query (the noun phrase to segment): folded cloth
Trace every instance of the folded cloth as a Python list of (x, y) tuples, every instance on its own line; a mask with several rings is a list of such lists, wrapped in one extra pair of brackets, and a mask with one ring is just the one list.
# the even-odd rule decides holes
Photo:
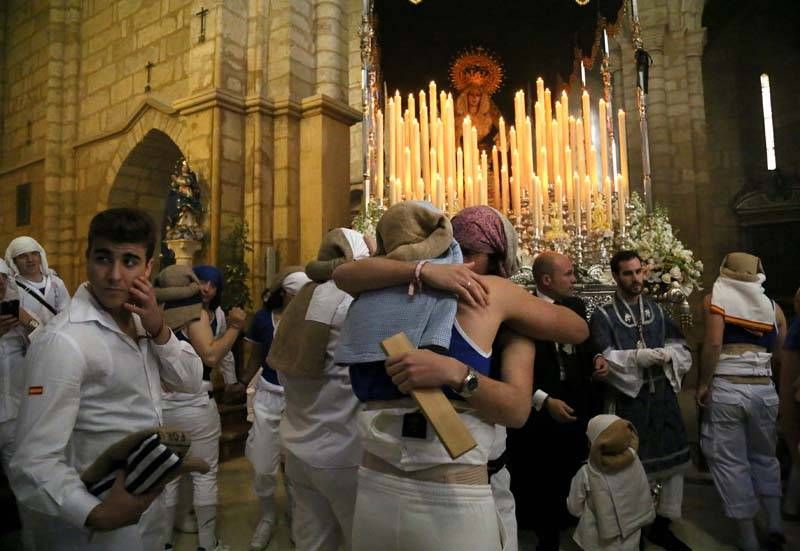
[(90, 493), (101, 499), (105, 498), (113, 485), (119, 470), (125, 470), (125, 487), (128, 492), (135, 495), (145, 493), (157, 486), (163, 486), (184, 472), (208, 472), (209, 467), (203, 460), (185, 457), (192, 441), (186, 432), (164, 428), (158, 429), (153, 428), (130, 434), (111, 446), (80, 476)]
[[(362, 293), (351, 306), (340, 336), (340, 343), (334, 357), (336, 363), (349, 365), (385, 360), (385, 354), (380, 347), (380, 342), (399, 332), (405, 332), (414, 347), (440, 347), (445, 349), (449, 346), (457, 305), (457, 296), (425, 286), (412, 296), (408, 296), (407, 285), (402, 285)], [(378, 252), (390, 258), (404, 261), (427, 260), (434, 263), (454, 264), (463, 262), (463, 257), (459, 246), (452, 236), (452, 226), (443, 213), (428, 203), (419, 201), (406, 201), (392, 206), (383, 215), (377, 226)]]
[(173, 265), (165, 268), (157, 275), (154, 286), (155, 290), (156, 300), (163, 306), (165, 323), (172, 329), (176, 330), (195, 320), (200, 319), (202, 308), (202, 298), (200, 292), (200, 282), (191, 268), (187, 266)]
[(613, 415), (604, 414), (596, 416), (589, 421), (587, 432), (591, 445), (587, 470), (592, 508), (597, 519), (598, 533), (603, 540), (617, 537), (626, 538), (644, 526), (652, 522), (655, 517), (655, 513), (648, 480), (643, 467), (636, 453), (638, 446), (638, 437), (632, 424), (628, 421)]
[(723, 260), (720, 270), (720, 274), (713, 286), (710, 309), (714, 313), (722, 315), (726, 323), (738, 326), (753, 331), (762, 333), (769, 332), (773, 329), (775, 321), (775, 311), (773, 303), (766, 295), (762, 285), (766, 278), (759, 258), (745, 253), (729, 253)]
[(307, 284), (300, 290), (284, 311), (267, 358), (267, 364), (274, 369), (292, 375), (310, 378), (320, 377), (324, 369), (332, 321), (336, 312), (343, 303), (352, 301), (352, 297), (339, 289), (329, 280), (339, 260), (352, 261), (369, 256), (369, 250), (361, 234), (348, 228), (337, 228), (327, 233), (319, 249), (317, 260), (309, 263), (307, 268), (316, 274), (315, 281), (328, 281), (321, 284), (316, 282)]
[(519, 265), (517, 257), (517, 233), (513, 226), (507, 218), (495, 209), (484, 205), (463, 208), (452, 220), (453, 232), (455, 237), (462, 249), (498, 256), (500, 260), (498, 276), (509, 277), (519, 271)]

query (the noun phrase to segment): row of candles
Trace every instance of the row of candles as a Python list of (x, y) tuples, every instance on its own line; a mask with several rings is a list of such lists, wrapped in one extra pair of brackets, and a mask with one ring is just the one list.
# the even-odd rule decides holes
[[(625, 208), (629, 197), (625, 111), (617, 111), (620, 172), (615, 174), (616, 162), (609, 163), (615, 146), (609, 140), (607, 128), (614, 123), (603, 98), (598, 101), (599, 143), (595, 143), (591, 130), (591, 101), (587, 90), (582, 92), (580, 116), (572, 116), (566, 91), (555, 103), (540, 77), (537, 81), (537, 99), (533, 107), (534, 122), (526, 112), (525, 92), (517, 91), (514, 102), (514, 124), (507, 127), (503, 117), (499, 121), (499, 145), (491, 148), (491, 174), (487, 152), (479, 150), (477, 130), (468, 116), (463, 118), (461, 130), (462, 140), (457, 140), (453, 96), (443, 91), (437, 94), (436, 82), (430, 82), (428, 93), (409, 94), (404, 108), (399, 91), (386, 102), (386, 121), (382, 110), (377, 111), (375, 137), (377, 146), (374, 197), (378, 204), (392, 204), (405, 199), (426, 199), (453, 215), (463, 207), (488, 203), (520, 222), (526, 197), (528, 213), (535, 235), (543, 235), (547, 227), (571, 225), (579, 229), (612, 229), (615, 217), (619, 228), (625, 227)], [(617, 193), (617, 211), (612, 213), (612, 196)], [(384, 184), (388, 184), (388, 197), (384, 197)]]

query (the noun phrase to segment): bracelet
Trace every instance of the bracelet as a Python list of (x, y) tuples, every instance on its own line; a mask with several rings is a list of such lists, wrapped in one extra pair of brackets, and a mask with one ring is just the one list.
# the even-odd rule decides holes
[(413, 296), (417, 290), (421, 290), (422, 287), (421, 274), (422, 267), (429, 261), (427, 260), (420, 260), (416, 265), (414, 272), (413, 277), (408, 287), (408, 295)]

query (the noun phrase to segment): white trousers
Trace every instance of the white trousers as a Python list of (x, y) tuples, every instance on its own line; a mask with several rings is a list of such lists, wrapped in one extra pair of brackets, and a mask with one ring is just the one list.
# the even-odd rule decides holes
[(682, 502), (683, 496), (684, 478), (683, 474), (676, 474), (668, 478), (655, 481), (651, 481), (651, 487), (658, 483), (662, 484), (656, 506), (656, 514), (673, 520), (681, 518)]
[(759, 509), (759, 497), (779, 497), (781, 493), (780, 466), (776, 456), (777, 431), (776, 427), (779, 399), (773, 385), (748, 385), (734, 383), (716, 376), (711, 387), (711, 403), (708, 414), (701, 427), (700, 443), (718, 491), (721, 496), (726, 516), (736, 519), (753, 519)]
[(376, 472), (360, 466), (358, 478), (358, 488), (353, 530), (353, 551), (372, 551), (379, 549), (386, 551), (461, 551), (468, 549), (487, 551), (499, 551), (503, 549), (504, 532), (489, 485), (464, 485), (417, 481)]
[(296, 551), (337, 551), (341, 544), (345, 551), (350, 551), (359, 467), (326, 468), (316, 468), (309, 465), (291, 453), (287, 453), (286, 462), (286, 476), (290, 480), (293, 494), (292, 523), (293, 537)]
[(510, 489), (510, 473), (505, 466), (490, 478), (491, 487), (496, 506), (506, 534), (506, 542), (504, 548), (507, 551), (517, 551), (518, 547), (518, 535), (514, 497)]
[[(221, 433), (221, 425), (219, 413), (215, 401), (211, 398), (206, 406), (188, 406), (164, 409), (163, 414), (165, 426), (185, 431), (191, 436), (191, 444), (188, 455), (202, 459), (211, 467), (207, 473), (191, 473), (193, 492), (193, 503), (197, 507), (217, 504), (218, 489), (217, 480), (219, 453), (219, 440)], [(180, 480), (176, 479), (168, 484), (164, 492), (165, 506), (174, 508), (178, 502), (178, 489)]]
[(245, 450), (245, 455), (252, 464), (255, 472), (254, 487), (255, 493), (259, 498), (271, 497), (275, 492), (282, 448), (279, 430), (280, 422), (285, 402), (282, 394), (268, 391), (263, 384), (258, 386), (255, 395), (253, 404), (254, 412), (254, 419), (248, 435)]
[(151, 551), (164, 549), (165, 542), (163, 496), (159, 496), (150, 506), (140, 519), (139, 524), (107, 532), (94, 532), (73, 525), (61, 519), (31, 511), (27, 516), (31, 522), (35, 549), (50, 551)]

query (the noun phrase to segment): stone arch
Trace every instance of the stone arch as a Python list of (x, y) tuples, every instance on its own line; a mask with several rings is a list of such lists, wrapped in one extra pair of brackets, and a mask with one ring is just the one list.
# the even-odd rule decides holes
[[(180, 158), (184, 157), (182, 150), (167, 134), (157, 129), (150, 129), (131, 150), (122, 162), (113, 179), (105, 201), (108, 208), (125, 206), (141, 208), (152, 216), (157, 225), (157, 243), (161, 243), (161, 237), (170, 175)], [(157, 247), (155, 256), (157, 261), (159, 251)]]

